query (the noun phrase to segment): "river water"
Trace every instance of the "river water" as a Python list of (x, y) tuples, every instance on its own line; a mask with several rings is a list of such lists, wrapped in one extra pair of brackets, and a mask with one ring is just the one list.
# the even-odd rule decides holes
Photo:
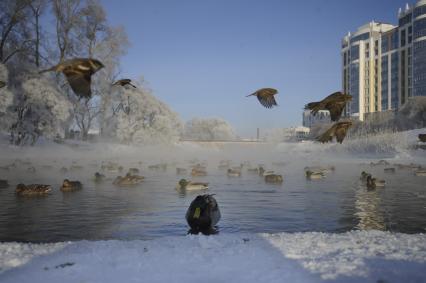
[[(121, 188), (113, 185), (111, 181), (96, 185), (92, 179), (93, 173), (100, 170), (100, 161), (87, 161), (82, 169), (63, 174), (59, 172), (60, 164), (55, 161), (32, 161), (38, 171), (31, 173), (26, 171), (26, 165), (12, 171), (0, 170), (0, 179), (8, 179), (11, 187), (0, 189), (0, 241), (19, 241), (42, 242), (77, 240), (128, 239), (148, 239), (172, 235), (186, 235), (188, 228), (184, 216), (190, 203), (200, 192), (179, 193), (174, 188), (181, 177), (198, 181), (209, 182), (210, 187), (205, 193), (215, 194), (223, 217), (218, 224), (220, 233), (251, 232), (303, 232), (307, 231), (342, 232), (353, 230), (378, 230), (408, 233), (426, 233), (426, 177), (416, 177), (411, 169), (397, 169), (395, 174), (386, 174), (383, 169), (390, 166), (372, 166), (343, 159), (330, 163), (317, 161), (316, 165), (335, 166), (334, 172), (328, 173), (325, 179), (309, 181), (305, 178), (304, 167), (312, 164), (306, 160), (296, 161), (284, 158), (279, 160), (281, 164), (264, 163), (266, 168), (284, 176), (283, 185), (266, 184), (262, 178), (243, 169), (241, 177), (227, 177), (225, 171), (218, 169), (218, 161), (208, 163), (208, 175), (204, 177), (177, 176), (175, 166), (169, 165), (167, 171), (153, 171), (148, 169), (149, 163), (121, 162), (125, 168), (138, 167), (146, 178), (142, 184), (134, 187)], [(15, 185), (22, 182), (51, 184), (54, 190), (46, 197), (17, 197), (14, 192)], [(359, 176), (363, 169), (377, 177), (386, 180), (386, 187), (370, 191), (361, 183)], [(63, 194), (59, 189), (63, 178), (82, 181), (84, 190)], [(179, 161), (177, 166), (190, 168), (187, 162)], [(46, 168), (41, 165), (51, 164), (53, 168)], [(112, 178), (118, 174), (104, 173)], [(256, 160), (251, 160), (252, 166), (257, 165)]]

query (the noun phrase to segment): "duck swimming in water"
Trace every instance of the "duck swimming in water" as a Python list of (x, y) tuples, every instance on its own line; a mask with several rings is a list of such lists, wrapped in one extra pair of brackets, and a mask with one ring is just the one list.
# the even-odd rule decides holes
[(241, 172), (240, 168), (232, 168), (231, 170), (231, 168), (227, 170), (227, 176), (230, 177), (239, 177), (241, 176)]
[(197, 196), (191, 203), (186, 213), (185, 217), (189, 226), (191, 227), (189, 233), (193, 234), (197, 234), (200, 232), (203, 234), (208, 235), (216, 233), (215, 226), (219, 221), (221, 217), (221, 214), (216, 199), (211, 195), (206, 194)]
[(142, 176), (128, 174), (124, 177), (119, 176), (114, 180), (113, 184), (115, 185), (122, 186), (131, 186), (139, 184), (144, 180), (144, 177)]
[(426, 169), (421, 169), (414, 172), (415, 176), (426, 176)]
[(367, 182), (366, 184), (368, 189), (375, 189), (377, 187), (384, 187), (385, 185), (385, 181), (383, 180), (379, 180), (375, 178), (371, 178), (373, 177), (370, 175), (368, 175), (366, 180)]
[(32, 184), (30, 185), (18, 184), (15, 191), (18, 196), (29, 196), (44, 195), (48, 194), (51, 190), (51, 186), (50, 185)]
[(315, 171), (307, 170), (305, 173), (307, 179), (311, 180), (316, 179), (321, 179), (325, 177), (325, 174), (321, 171)]
[(106, 176), (98, 172), (97, 171), (94, 175), (94, 182), (99, 183), (103, 182), (104, 181), (105, 181)]
[(194, 176), (205, 176), (207, 175), (207, 171), (204, 169), (206, 168), (196, 167), (191, 170), (191, 175)]
[(177, 190), (184, 191), (182, 190), (191, 191), (200, 190), (204, 190), (208, 189), (208, 183), (194, 182), (188, 181), (185, 179), (181, 179), (178, 183), (176, 187)]
[(283, 182), (283, 178), (282, 175), (272, 174), (268, 175), (267, 174), (264, 178), (264, 179), (266, 183), (281, 184)]
[(83, 188), (82, 183), (79, 181), (70, 181), (67, 179), (65, 179), (60, 189), (63, 192), (70, 192), (80, 190)]

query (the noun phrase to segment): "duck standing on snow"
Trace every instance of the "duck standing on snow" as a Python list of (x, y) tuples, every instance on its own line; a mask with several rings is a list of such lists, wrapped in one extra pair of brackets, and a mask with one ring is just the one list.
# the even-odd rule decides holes
[(185, 217), (188, 223), (191, 228), (189, 233), (193, 234), (197, 234), (200, 232), (205, 235), (209, 235), (217, 232), (214, 226), (218, 223), (221, 217), (220, 211), (217, 202), (215, 198), (211, 195), (206, 194), (197, 196), (191, 203), (186, 213)]

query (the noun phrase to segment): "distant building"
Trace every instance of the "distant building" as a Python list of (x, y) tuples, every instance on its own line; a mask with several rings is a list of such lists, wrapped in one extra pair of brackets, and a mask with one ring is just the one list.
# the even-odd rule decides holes
[(330, 123), (331, 121), (330, 114), (328, 110), (321, 110), (316, 113), (316, 115), (313, 115), (310, 110), (305, 110), (303, 113), (303, 126), (307, 128), (312, 128), (314, 125), (322, 123)]
[(293, 142), (308, 139), (310, 131), (310, 129), (306, 127), (298, 126), (300, 127), (281, 128), (275, 129), (270, 129), (266, 131), (265, 132), (264, 140), (268, 142)]
[(363, 120), (368, 116), (377, 112), (390, 111), (399, 109), (411, 96), (426, 96), (426, 0), (418, 0), (416, 4), (411, 7), (407, 4), (404, 10), (400, 9), (398, 15), (398, 25), (372, 22), (360, 27), (354, 34), (349, 33), (343, 38), (341, 54), (342, 60), (342, 80), (343, 92), (353, 95), (353, 100), (349, 103), (345, 114)]

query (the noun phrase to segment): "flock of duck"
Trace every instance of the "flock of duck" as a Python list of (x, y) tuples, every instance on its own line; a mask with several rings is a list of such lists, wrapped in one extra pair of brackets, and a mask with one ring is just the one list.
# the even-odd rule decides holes
[[(216, 232), (215, 226), (221, 217), (218, 203), (212, 194), (202, 194), (195, 198), (188, 209), (186, 215), (186, 220), (191, 228), (190, 233), (212, 234)], [(94, 173), (92, 180), (95, 184), (111, 184), (117, 187), (136, 187), (147, 179), (140, 175), (140, 168), (130, 167), (126, 172), (123, 166), (116, 162), (108, 161), (100, 163), (100, 171)], [(283, 176), (270, 170), (265, 170), (265, 165), (251, 166), (250, 162), (244, 162), (237, 166), (232, 166), (232, 161), (222, 159), (217, 166), (218, 171), (230, 178), (237, 178), (242, 176), (244, 172), (253, 176), (258, 176), (266, 183), (280, 185), (284, 180)], [(146, 169), (158, 172), (165, 172), (171, 167), (175, 169), (177, 176), (189, 175), (198, 178), (208, 175), (207, 162), (190, 161), (187, 167), (178, 167), (176, 163), (169, 164), (164, 163), (149, 165)], [(415, 176), (426, 176), (426, 168), (418, 164), (391, 164), (383, 159), (376, 163), (362, 164), (372, 168), (379, 166), (383, 167), (383, 172), (387, 174), (394, 174), (398, 170), (413, 170)], [(15, 187), (15, 194), (19, 197), (48, 196), (52, 191), (52, 186), (47, 184), (20, 184)], [(304, 168), (304, 173), (307, 180), (317, 180), (326, 178), (328, 174), (332, 173), (337, 169), (333, 166), (311, 166)], [(39, 170), (53, 170), (54, 166), (46, 165), (36, 168), (31, 161), (18, 159), (10, 164), (0, 167), (0, 171), (10, 171), (27, 166), (27, 172), (35, 173)], [(194, 191), (205, 191), (209, 189), (209, 183), (192, 181), (181, 177), (174, 188), (179, 192)], [(361, 183), (368, 190), (385, 187), (386, 182), (374, 177), (369, 173), (362, 171), (360, 177)], [(62, 193), (69, 193), (83, 190), (83, 184), (77, 180), (64, 179), (59, 189)], [(65, 175), (75, 171), (84, 172), (86, 166), (78, 165), (74, 162), (71, 166), (59, 168), (59, 172)], [(7, 180), (0, 180), (0, 188), (6, 188), (10, 187)], [(271, 165), (278, 168), (287, 164), (282, 162), (276, 162)], [(99, 168), (99, 164), (94, 163), (90, 166)], [(115, 178), (107, 177), (107, 175), (117, 174)]]

